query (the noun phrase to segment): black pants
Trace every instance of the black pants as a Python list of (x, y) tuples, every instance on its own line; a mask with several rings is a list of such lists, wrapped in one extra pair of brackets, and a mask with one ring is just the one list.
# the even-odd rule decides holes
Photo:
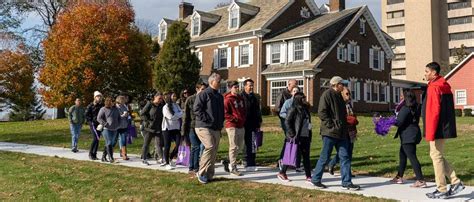
[[(92, 137), (92, 141), (89, 152), (89, 156), (97, 157), (97, 152), (99, 145), (99, 139), (101, 135), (101, 131), (97, 131), (96, 130), (97, 134), (96, 136), (95, 131), (91, 130)], [(94, 128), (97, 128), (97, 125), (94, 124)]]
[(423, 180), (424, 178), (421, 170), (421, 166), (417, 158), (416, 151), (416, 144), (412, 143), (410, 144), (402, 144), (400, 148), (399, 157), (400, 158), (398, 174), (399, 177), (403, 177), (404, 172), (406, 168), (407, 162), (407, 158), (409, 159), (415, 174), (417, 180)]
[(162, 134), (160, 133), (155, 133), (147, 131), (144, 131), (144, 143), (142, 149), (142, 154), (141, 158), (144, 160), (146, 160), (148, 156), (149, 150), (149, 146), (151, 142), (152, 139), (155, 138), (155, 155), (157, 155), (157, 159), (163, 157), (162, 155), (163, 141)]
[(252, 166), (256, 166), (256, 151), (254, 152), (256, 149), (254, 145), (253, 140), (253, 135), (252, 133), (257, 130), (254, 128), (245, 128), (245, 133), (244, 137), (246, 153), (245, 158), (247, 167)]
[[(311, 170), (310, 155), (310, 151), (311, 137), (299, 137), (298, 140), (298, 151), (297, 158), (301, 159), (302, 156), (303, 160), (303, 164), (305, 172), (305, 174), (307, 178), (311, 178)], [(287, 164), (286, 166), (285, 164), (280, 172), (281, 173), (285, 175), (288, 168)], [(297, 164), (298, 166), (298, 162), (296, 162)]]
[[(179, 144), (180, 144), (181, 135), (179, 130), (165, 130), (167, 131), (163, 131), (164, 149), (163, 154), (166, 164), (168, 164), (170, 163), (170, 159), (172, 159), (177, 156)], [(173, 141), (175, 142), (175, 146), (173, 150), (170, 155), (170, 151), (171, 143)]]

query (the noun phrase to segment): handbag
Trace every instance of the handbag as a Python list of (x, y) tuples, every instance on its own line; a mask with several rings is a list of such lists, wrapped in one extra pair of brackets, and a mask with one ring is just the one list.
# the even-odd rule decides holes
[(284, 155), (282, 160), (282, 164), (284, 165), (291, 166), (295, 166), (296, 168), (296, 162), (297, 150), (298, 146), (296, 142), (296, 138), (290, 138), (285, 144), (285, 148)]
[(262, 146), (263, 144), (263, 132), (259, 130), (255, 131), (253, 131), (252, 134), (255, 138), (251, 138), (256, 141), (253, 143), (255, 144), (257, 148)]
[(178, 151), (176, 165), (189, 166), (190, 158), (190, 147), (188, 146), (184, 143), (186, 141), (182, 141), (182, 142), (178, 148)]

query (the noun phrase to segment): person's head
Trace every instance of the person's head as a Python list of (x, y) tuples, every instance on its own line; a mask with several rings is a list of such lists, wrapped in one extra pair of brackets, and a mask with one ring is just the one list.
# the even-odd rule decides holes
[(294, 79), (290, 79), (288, 82), (288, 86), (287, 87), (288, 91), (290, 91), (295, 87), (297, 87), (297, 81)]
[(170, 104), (171, 104), (177, 101), (174, 99), (176, 96), (174, 92), (168, 92), (166, 93), (165, 94), (164, 99), (165, 103)]
[(76, 98), (75, 103), (76, 106), (80, 106), (82, 102), (80, 98)]
[(157, 91), (154, 96), (153, 101), (153, 103), (158, 104), (163, 102), (163, 94), (159, 91)]
[(100, 103), (101, 102), (103, 97), (101, 93), (99, 91), (95, 91), (94, 94), (94, 102), (96, 103)]
[(434, 79), (438, 76), (439, 76), (441, 68), (439, 64), (436, 62), (432, 62), (428, 64), (427, 64), (425, 68), (425, 73), (424, 75), (426, 80), (429, 81), (433, 80)]
[(291, 90), (291, 94), (293, 97), (296, 93), (300, 92), (300, 88), (297, 86), (295, 87)]
[(218, 90), (220, 87), (221, 77), (220, 75), (216, 73), (212, 73), (208, 79), (208, 83), (211, 88), (215, 90)]
[(170, 93), (170, 94), (172, 102), (176, 102), (178, 98), (177, 94), (173, 92)]
[(120, 96), (117, 96), (115, 101), (116, 101), (117, 104), (126, 104), (126, 97), (122, 95), (118, 95)]
[(114, 105), (113, 98), (111, 97), (106, 97), (104, 102), (104, 106), (108, 108), (112, 107)]
[(238, 94), (240, 90), (239, 83), (236, 81), (229, 81), (228, 83), (228, 87), (230, 91), (230, 93), (234, 95)]
[(201, 92), (202, 91), (207, 88), (207, 84), (203, 82), (196, 84), (196, 94)]
[(293, 106), (298, 107), (302, 107), (307, 108), (306, 96), (301, 92), (299, 92), (295, 94), (293, 98)]
[(189, 97), (190, 93), (187, 89), (184, 89), (181, 94), (181, 98), (180, 96), (181, 99), (187, 99), (185, 98)]
[(345, 86), (348, 82), (340, 77), (339, 76), (335, 76), (331, 78), (330, 82), (331, 88), (332, 88), (336, 91), (338, 92), (342, 92), (343, 88), (344, 90), (344, 84)]
[(351, 100), (351, 92), (349, 88), (348, 87), (344, 87), (343, 91), (341, 93), (343, 98), (345, 102), (350, 102)]
[(415, 107), (417, 106), (417, 102), (416, 95), (412, 90), (407, 90), (403, 92), (404, 96), (405, 104), (405, 106), (410, 107)]
[(254, 81), (251, 79), (246, 79), (244, 82), (244, 91), (248, 94), (253, 93), (254, 89)]

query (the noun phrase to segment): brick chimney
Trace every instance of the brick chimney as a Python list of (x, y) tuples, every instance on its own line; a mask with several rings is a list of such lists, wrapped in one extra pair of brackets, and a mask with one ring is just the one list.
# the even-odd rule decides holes
[(179, 19), (183, 19), (193, 14), (193, 12), (194, 6), (190, 3), (182, 1), (179, 6)]
[(330, 0), (329, 2), (330, 12), (341, 11), (345, 9), (345, 0)]

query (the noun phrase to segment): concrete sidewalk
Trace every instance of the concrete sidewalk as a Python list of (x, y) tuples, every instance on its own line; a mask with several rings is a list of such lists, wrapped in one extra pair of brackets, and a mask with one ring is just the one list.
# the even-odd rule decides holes
[[(323, 177), (323, 183), (329, 187), (322, 191), (338, 192), (360, 194), (364, 196), (392, 199), (403, 201), (447, 201), (445, 200), (434, 200), (428, 199), (424, 194), (435, 190), (435, 183), (428, 183), (428, 188), (418, 189), (409, 187), (413, 182), (409, 181), (401, 185), (388, 183), (390, 179), (378, 177), (360, 176), (353, 178), (353, 183), (361, 186), (361, 191), (352, 191), (342, 190), (340, 186), (340, 177), (336, 177), (325, 173)], [(291, 182), (285, 183), (278, 180), (276, 176), (277, 172), (275, 169), (267, 167), (259, 167), (259, 172), (244, 172), (244, 176), (237, 177), (229, 175), (225, 173), (222, 165), (218, 165), (216, 169), (216, 177), (220, 177), (232, 179), (246, 180), (260, 183), (277, 184), (308, 189), (316, 189), (311, 185), (305, 183), (305, 178), (303, 173), (296, 173), (293, 171), (288, 171), (288, 176)], [(53, 147), (31, 145), (0, 142), (0, 151), (6, 151), (40, 155), (44, 156), (55, 157), (85, 161), (90, 161), (88, 158), (88, 151), (81, 150), (77, 153), (72, 153), (69, 149)], [(118, 158), (118, 162), (112, 165), (124, 166), (147, 169), (168, 171), (156, 164), (156, 161), (150, 161), (150, 166), (142, 165), (139, 156), (130, 155), (130, 161), (124, 161)], [(449, 201), (474, 201), (474, 187), (467, 187), (464, 191), (449, 199)], [(187, 173), (189, 168), (179, 167), (169, 172), (174, 172)], [(113, 156), (119, 157), (118, 153)], [(101, 163), (99, 160), (94, 162)]]

